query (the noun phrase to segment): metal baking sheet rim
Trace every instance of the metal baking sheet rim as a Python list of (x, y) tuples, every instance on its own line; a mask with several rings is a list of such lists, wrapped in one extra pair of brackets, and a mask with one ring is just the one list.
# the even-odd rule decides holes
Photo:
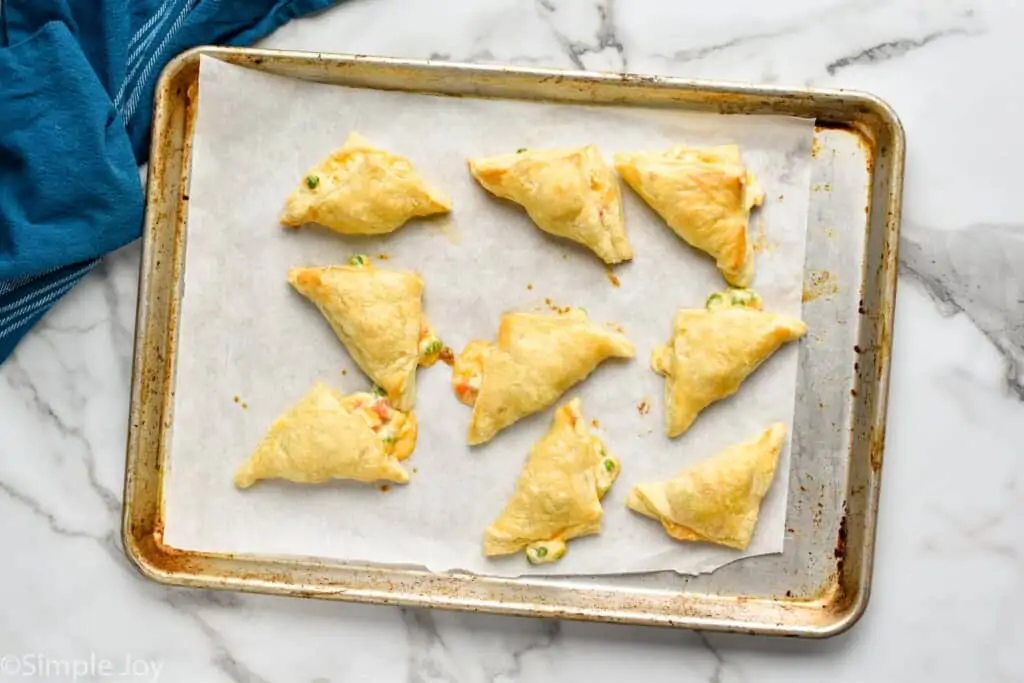
[[(431, 62), (365, 56), (204, 47), (182, 53), (165, 68), (156, 90), (136, 326), (122, 526), (124, 552), (145, 577), (170, 585), (332, 599), (358, 602), (749, 633), (824, 638), (844, 632), (863, 615), (869, 596), (883, 448), (897, 270), (897, 251), (905, 151), (904, 129), (892, 108), (872, 95), (852, 91), (777, 88), (646, 76)], [(347, 83), (425, 92), (586, 102), (663, 104), (719, 113), (780, 114), (814, 117), (821, 126), (851, 128), (869, 148), (872, 162), (866, 249), (876, 240), (877, 262), (867, 262), (862, 302), (870, 302), (868, 323), (860, 325), (859, 365), (854, 402), (863, 419), (863, 432), (850, 435), (851, 463), (835, 548), (836, 570), (813, 597), (729, 596), (684, 591), (668, 597), (655, 592), (559, 585), (557, 581), (432, 574), (422, 570), (185, 552), (162, 545), (162, 481), (165, 436), (171, 428), (169, 416), (187, 205), (194, 94), (200, 54), (285, 75), (329, 82), (332, 74), (344, 73)]]

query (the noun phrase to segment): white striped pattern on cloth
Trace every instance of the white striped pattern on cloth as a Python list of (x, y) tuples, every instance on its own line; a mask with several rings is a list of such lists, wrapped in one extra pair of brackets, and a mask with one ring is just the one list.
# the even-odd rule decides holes
[[(121, 114), (126, 125), (130, 125), (146, 88), (146, 84), (162, 53), (184, 24), (188, 15), (199, 0), (163, 0), (159, 7), (135, 32), (129, 41), (125, 77), (114, 100), (115, 107)], [(16, 333), (66, 293), (99, 263), (96, 259), (72, 270), (49, 283), (45, 280), (61, 269), (57, 268), (37, 275), (0, 282), (0, 340)]]
[(34, 289), (20, 298), (0, 307), (0, 338), (8, 333), (15, 330), (40, 311), (46, 309), (73, 287), (82, 277), (98, 264), (99, 259), (87, 263), (56, 280), (44, 286)]
[(38, 279), (46, 276), (60, 269), (57, 267), (38, 274), (4, 281), (0, 281), (0, 296), (3, 296), (20, 288)]
[[(160, 9), (149, 18), (133, 35), (128, 44), (127, 49), (130, 51), (141, 38), (146, 35), (151, 26), (162, 16), (165, 8), (170, 0), (164, 0)], [(130, 54), (128, 64), (131, 64), (132, 58)]]
[(164, 37), (157, 48), (150, 53), (145, 68), (131, 89), (131, 93), (125, 106), (123, 115), (127, 121), (133, 117), (145, 89), (145, 85), (154, 67), (157, 60), (170, 40), (178, 33), (188, 14), (195, 6), (199, 0), (186, 0), (174, 23)]
[[(129, 54), (126, 66), (127, 72), (114, 100), (115, 107), (120, 111), (122, 107), (122, 101), (125, 93), (137, 72), (141, 63), (138, 59), (145, 53), (152, 42), (159, 34), (167, 19), (174, 15), (174, 9), (185, 0), (164, 0), (159, 9), (134, 35), (129, 45)], [(132, 43), (141, 38), (141, 43), (133, 50)]]

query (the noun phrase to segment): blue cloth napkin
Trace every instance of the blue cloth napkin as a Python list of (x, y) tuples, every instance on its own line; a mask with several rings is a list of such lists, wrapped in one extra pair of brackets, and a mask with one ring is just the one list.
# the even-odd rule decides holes
[(99, 257), (140, 237), (144, 201), (137, 167), (148, 159), (153, 91), (161, 70), (172, 57), (191, 47), (206, 44), (244, 45), (252, 43), (293, 18), (325, 8), (338, 0), (0, 0), (0, 293), (0, 362), (7, 358), (25, 333), (98, 262)]

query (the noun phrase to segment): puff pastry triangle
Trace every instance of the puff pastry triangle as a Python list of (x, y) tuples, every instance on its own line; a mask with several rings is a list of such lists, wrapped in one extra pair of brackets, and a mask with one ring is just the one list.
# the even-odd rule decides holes
[(488, 442), (498, 432), (525, 417), (550, 406), (567, 390), (584, 379), (603, 361), (611, 357), (632, 358), (636, 353), (633, 345), (623, 334), (591, 323), (583, 310), (576, 309), (557, 315), (514, 312), (502, 316), (496, 343), (477, 340), (469, 343), (455, 360), (453, 371), (453, 387), (459, 399), (473, 407), (468, 433), (468, 442), (472, 445)]
[(800, 320), (760, 310), (760, 298), (749, 290), (733, 290), (710, 295), (706, 310), (681, 309), (676, 313), (670, 343), (653, 349), (650, 365), (654, 371), (666, 377), (665, 393), (667, 434), (672, 438), (687, 430), (701, 411), (711, 404), (736, 392), (744, 380), (784, 344), (805, 335), (806, 325)]
[(355, 256), (350, 265), (301, 268), (292, 268), (288, 274), (288, 281), (295, 289), (317, 306), (361, 370), (377, 385), (383, 388), (392, 404), (400, 410), (412, 409), (415, 399), (415, 375), (418, 365), (430, 365), (442, 347), (426, 320), (422, 310), (423, 281), (415, 272), (375, 268), (365, 256)]
[(583, 244), (609, 264), (630, 260), (634, 254), (626, 236), (620, 189), (616, 177), (595, 146), (591, 145), (580, 148), (528, 150), (469, 161), (470, 172), (484, 188), (496, 196), (516, 202), (525, 208), (529, 216), (542, 231)]
[(580, 411), (580, 399), (574, 399), (556, 409), (550, 430), (531, 449), (528, 460), (518, 479), (515, 491), (501, 514), (484, 532), (484, 554), (490, 556), (511, 554), (524, 549), (528, 560), (533, 563), (555, 562), (564, 555), (567, 541), (575, 537), (598, 533), (601, 528), (603, 510), (600, 501), (620, 472), (618, 460), (608, 453), (601, 439), (590, 433)]
[(349, 479), (362, 482), (387, 481), (406, 484), (410, 477), (398, 461), (412, 452), (416, 438), (416, 423), (413, 415), (391, 409), (384, 398), (361, 394), (345, 397), (318, 382), (302, 399), (276, 419), (247, 462), (235, 474), (235, 486), (246, 489), (260, 479), (279, 478), (301, 483), (320, 483), (333, 479)]
[(748, 546), (755, 530), (761, 502), (772, 483), (787, 430), (782, 423), (775, 423), (758, 436), (727, 448), (711, 458), (685, 469), (668, 482), (635, 485), (628, 497), (627, 506), (634, 511), (660, 521), (669, 535), (677, 540), (710, 542), (742, 550)]
[(747, 231), (750, 209), (763, 203), (764, 193), (753, 175), (742, 165), (739, 148), (735, 145), (699, 149), (677, 145), (663, 151), (620, 153), (615, 155), (614, 164), (620, 175), (667, 223), (677, 235), (694, 247), (711, 255), (725, 278), (731, 285), (745, 287), (752, 283), (754, 261), (752, 245)]
[(287, 199), (280, 220), (286, 226), (297, 228), (306, 223), (317, 223), (342, 234), (365, 235), (390, 233), (412, 218), (450, 212), (452, 201), (444, 194), (428, 185), (418, 173), (408, 159), (374, 147), (358, 133), (352, 132), (344, 145), (311, 169)]

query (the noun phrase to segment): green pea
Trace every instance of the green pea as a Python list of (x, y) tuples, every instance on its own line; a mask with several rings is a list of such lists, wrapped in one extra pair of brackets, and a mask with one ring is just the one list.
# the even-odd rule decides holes
[(366, 256), (360, 254), (352, 256), (349, 261), (350, 265), (357, 266), (363, 266), (367, 264), (368, 260)]
[(611, 459), (607, 459), (603, 462), (605, 470), (610, 473), (615, 471), (616, 467), (615, 461)]
[(536, 544), (526, 547), (526, 555), (529, 562), (536, 564), (557, 560), (564, 554), (564, 546), (555, 555), (546, 545)]
[(309, 189), (315, 189), (319, 184), (320, 180), (318, 176), (314, 175), (308, 175), (305, 179), (306, 184)]
[(370, 393), (374, 396), (378, 398), (386, 396), (386, 392), (380, 387), (375, 385), (371, 389)]

